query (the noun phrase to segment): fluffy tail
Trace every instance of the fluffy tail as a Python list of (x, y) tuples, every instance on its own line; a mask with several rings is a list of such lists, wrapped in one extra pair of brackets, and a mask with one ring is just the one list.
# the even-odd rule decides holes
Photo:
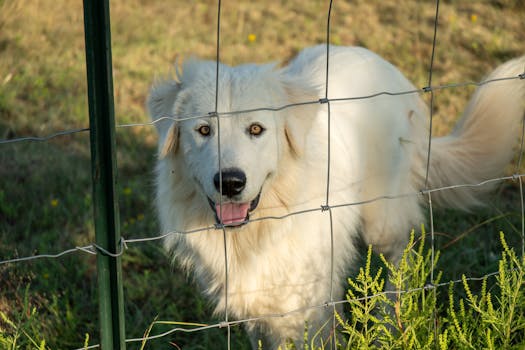
[[(512, 160), (522, 127), (522, 121), (525, 116), (525, 80), (522, 75), (525, 71), (525, 56), (504, 63), (492, 72), (485, 80), (489, 80), (507, 77), (516, 77), (520, 74), (521, 79), (505, 80), (487, 83), (479, 87), (475, 92), (464, 113), (452, 133), (447, 136), (432, 139), (430, 163), (428, 178), (428, 188), (437, 188), (454, 185), (465, 184), (474, 184), (502, 176), (505, 169)], [(432, 199), (439, 205), (467, 210), (471, 206), (481, 205), (482, 195), (495, 187), (490, 185), (475, 187), (464, 187), (451, 190), (437, 191), (432, 194)], [(426, 159), (426, 153), (422, 158)]]

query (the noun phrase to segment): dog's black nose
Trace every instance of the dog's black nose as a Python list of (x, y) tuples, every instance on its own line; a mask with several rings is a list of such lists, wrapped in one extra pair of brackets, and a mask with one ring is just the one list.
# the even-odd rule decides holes
[(221, 178), (222, 177), (222, 194), (228, 197), (232, 197), (242, 192), (246, 185), (246, 176), (244, 172), (239, 169), (234, 168), (230, 169), (226, 169), (222, 171), (222, 176), (217, 172), (214, 177), (214, 184), (217, 191), (220, 192), (220, 188)]

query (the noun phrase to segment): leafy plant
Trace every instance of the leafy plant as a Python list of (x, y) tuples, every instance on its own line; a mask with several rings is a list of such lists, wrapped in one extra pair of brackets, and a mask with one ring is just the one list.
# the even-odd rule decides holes
[[(349, 279), (349, 290), (347, 296), (349, 316), (345, 321), (341, 315), (336, 315), (343, 332), (347, 336), (345, 349), (436, 349), (491, 349), (522, 349), (525, 343), (525, 257), (520, 258), (508, 245), (502, 232), (500, 238), (503, 249), (497, 273), (488, 275), (483, 278), (481, 291), (476, 295), (469, 286), (469, 281), (478, 279), (463, 276), (461, 282), (438, 283), (442, 276), (439, 272), (433, 282), (429, 279), (439, 257), (438, 251), (432, 259), (432, 250), (425, 247), (425, 233), (423, 228), (421, 238), (415, 249), (414, 231), (397, 267), (381, 258), (389, 273), (389, 285), (386, 292), (381, 292), (384, 283), (381, 277), (381, 267), (372, 273), (371, 264), (371, 248), (369, 248), (365, 267), (360, 269), (357, 277)], [(438, 294), (448, 285), (448, 306), (440, 308)], [(461, 286), (466, 297), (460, 297), (453, 291), (456, 285)], [(489, 287), (489, 279), (495, 276), (496, 283)]]
[(460, 299), (456, 311), (452, 285), (449, 291), (450, 304), (448, 309), (448, 313), (450, 321), (449, 330), (452, 340), (456, 342), (459, 348), (472, 349), (522, 349), (525, 343), (525, 305), (524, 278), (525, 258), (517, 256), (513, 249), (509, 248), (503, 233), (499, 233), (503, 249), (498, 271), (496, 275), (496, 285), (492, 288), (488, 287), (488, 277), (483, 278), (481, 291), (478, 296), (472, 293), (467, 276), (463, 275), (462, 280), (462, 285), (467, 295), (466, 300)]

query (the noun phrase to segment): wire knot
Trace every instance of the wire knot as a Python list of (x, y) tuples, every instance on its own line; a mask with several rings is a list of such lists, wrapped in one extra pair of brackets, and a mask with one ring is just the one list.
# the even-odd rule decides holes
[(220, 230), (224, 229), (225, 227), (226, 226), (222, 223), (215, 223), (214, 226), (215, 229)]
[(324, 212), (330, 210), (330, 206), (328, 205), (321, 205), (321, 209), (323, 213)]
[(434, 284), (430, 282), (426, 284), (423, 288), (425, 290), (431, 290), (436, 288), (436, 284), (435, 286)]
[(329, 102), (329, 99), (327, 98), (320, 98), (319, 101), (320, 104), (324, 104)]
[(432, 91), (432, 87), (428, 86), (422, 88), (423, 92), (428, 92)]
[(96, 253), (99, 253), (103, 255), (113, 257), (115, 258), (121, 256), (127, 247), (125, 240), (122, 237), (119, 242), (119, 248), (117, 252), (113, 253), (106, 249), (95, 243), (94, 242), (91, 246)]
[(517, 76), (521, 79), (525, 79), (525, 72), (520, 74)]
[(328, 301), (324, 303), (323, 306), (323, 307), (327, 308), (329, 307), (333, 307), (335, 306), (335, 302), (331, 301)]
[(120, 243), (122, 250), (123, 251), (128, 249), (127, 242), (127, 241), (122, 235), (120, 238)]

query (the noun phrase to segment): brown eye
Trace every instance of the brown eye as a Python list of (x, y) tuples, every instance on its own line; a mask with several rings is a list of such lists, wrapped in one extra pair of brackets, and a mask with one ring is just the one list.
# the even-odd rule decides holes
[(210, 126), (206, 125), (202, 125), (196, 130), (203, 136), (209, 136), (211, 131)]
[(249, 130), (248, 130), (250, 134), (254, 136), (258, 136), (262, 134), (265, 129), (259, 124), (253, 123), (255, 124), (250, 125)]

